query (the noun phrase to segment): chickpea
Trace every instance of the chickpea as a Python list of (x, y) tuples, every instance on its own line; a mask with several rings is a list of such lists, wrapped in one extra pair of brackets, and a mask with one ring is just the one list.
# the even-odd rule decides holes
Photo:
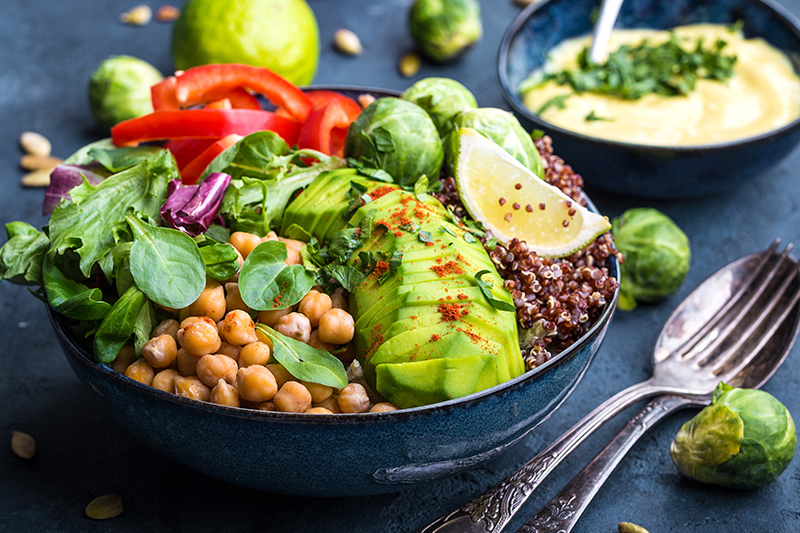
[(224, 336), (224, 317), (223, 319), (217, 322), (216, 321), (216, 325), (221, 342), (226, 342), (226, 340)]
[(305, 411), (306, 414), (333, 414), (333, 412), (326, 408), (322, 407), (312, 407)]
[(240, 395), (243, 399), (254, 402), (262, 402), (272, 400), (278, 389), (275, 378), (267, 368), (259, 365), (254, 365), (244, 368), (240, 368), (237, 373), (237, 387)]
[(205, 288), (194, 302), (180, 311), (179, 316), (181, 320), (189, 316), (209, 316), (215, 323), (224, 317), (226, 309), (226, 299), (223, 286), (218, 282), (212, 279), (207, 279)]
[(396, 406), (388, 402), (382, 402), (374, 405), (368, 412), (383, 412), (394, 411), (398, 410)]
[(220, 347), (217, 351), (217, 353), (229, 357), (238, 363), (241, 347), (230, 344), (226, 342), (222, 342)]
[(228, 343), (241, 346), (258, 341), (255, 331), (255, 324), (249, 314), (241, 310), (233, 310), (226, 314), (223, 329), (223, 333)]
[(275, 231), (269, 231), (265, 236), (260, 239), (262, 243), (263, 242), (269, 241), (278, 240), (278, 237)]
[(309, 338), (308, 345), (312, 347), (330, 352), (333, 352), (337, 347), (331, 344), (325, 343), (319, 340), (319, 329), (314, 329), (311, 333)]
[(180, 375), (178, 371), (171, 369), (163, 369), (154, 376), (151, 386), (157, 389), (173, 394), (174, 392), (174, 378)]
[(210, 397), (211, 389), (207, 386), (195, 376), (185, 377), (181, 376), (177, 376), (174, 378), (175, 390), (175, 395), (191, 399), (203, 401), (209, 401)]
[(335, 290), (333, 296), (331, 294), (332, 308), (336, 308), (341, 309), (347, 312), (349, 308), (348, 300), (344, 295), (344, 290), (341, 286)]
[(131, 364), (125, 371), (125, 376), (148, 386), (152, 384), (155, 373), (152, 367), (147, 363), (145, 359), (141, 358)]
[(177, 357), (177, 368), (180, 374), (185, 377), (196, 375), (196, 366), (201, 356), (190, 355), (186, 350), (182, 348), (178, 350)]
[(279, 319), (274, 329), (282, 334), (300, 341), (306, 343), (310, 340), (311, 326), (308, 318), (304, 315), (299, 313), (294, 312)]
[(288, 381), (279, 389), (272, 400), (277, 410), (283, 412), (303, 413), (311, 406), (312, 400), (311, 392), (301, 383), (296, 381)]
[(250, 309), (243, 301), (240, 292), (238, 282), (229, 282), (224, 285), (226, 295), (225, 299), (227, 312), (238, 309), (249, 313)]
[(270, 327), (274, 328), (280, 318), (287, 315), (293, 311), (290, 307), (285, 309), (258, 311), (257, 318), (258, 322), (262, 323)]
[(258, 341), (246, 345), (240, 349), (239, 364), (241, 367), (245, 367), (256, 364), (264, 366), (268, 363), (271, 355), (271, 351), (268, 345), (262, 342)]
[(143, 356), (153, 368), (162, 369), (170, 366), (177, 357), (177, 345), (174, 337), (168, 334), (165, 334), (152, 338), (145, 343), (142, 349)]
[(285, 261), (287, 265), (291, 265), (302, 264), (302, 260), (300, 251), (305, 244), (304, 242), (296, 240), (278, 237), (278, 240), (285, 243), (287, 250), (287, 258)]
[(255, 405), (254, 408), (261, 411), (276, 411), (276, 407), (272, 401), (265, 401), (267, 402), (262, 402)]
[(336, 345), (348, 343), (354, 338), (354, 319), (350, 314), (341, 309), (332, 309), (321, 317), (319, 324), (319, 337), (321, 341)]
[(196, 364), (196, 373), (198, 378), (205, 384), (210, 387), (214, 387), (218, 382), (221, 379), (232, 385), (235, 383), (238, 366), (235, 360), (221, 354), (208, 354), (201, 357)]
[(215, 324), (209, 324), (205, 322), (195, 322), (182, 327), (178, 332), (178, 339), (182, 348), (192, 355), (199, 356), (216, 353), (222, 344)]
[(178, 314), (179, 310), (179, 309), (168, 307), (160, 304), (156, 304), (157, 307), (171, 314)]
[[(204, 323), (216, 326), (216, 324), (210, 317), (204, 316), (192, 316), (182, 319), (179, 325), (179, 329), (184, 327), (190, 324), (199, 323)], [(177, 332), (176, 335), (177, 338)]]
[(280, 364), (276, 363), (268, 364), (267, 363), (266, 367), (273, 375), (275, 377), (278, 388), (282, 387), (287, 381), (296, 381), (296, 378), (292, 375), (289, 372), (285, 367)]
[(301, 381), (301, 383), (309, 390), (313, 402), (318, 403), (328, 398), (332, 395), (333, 391), (332, 387), (316, 383)]
[(332, 302), (331, 297), (324, 293), (312, 289), (300, 300), (298, 311), (309, 319), (312, 328), (316, 328), (322, 315), (331, 309)]
[(124, 374), (126, 369), (137, 359), (134, 347), (131, 345), (124, 345), (117, 354), (117, 356), (111, 365), (112, 369), (119, 373)]
[(238, 250), (245, 259), (261, 242), (261, 240), (257, 235), (250, 233), (237, 231), (231, 234), (229, 242)]
[(269, 347), (272, 352), (273, 349), (273, 345), (272, 341), (266, 333), (259, 328), (256, 328), (256, 336), (259, 342), (261, 342), (265, 344)]
[(320, 402), (315, 402), (312, 404), (313, 408), (322, 408), (327, 410), (335, 414), (342, 412), (338, 404), (338, 402), (335, 396), (331, 395), (331, 396)]
[(177, 332), (180, 326), (177, 320), (173, 319), (166, 319), (157, 325), (153, 330), (151, 334), (151, 339), (165, 334), (170, 335), (177, 341)]
[(355, 383), (350, 383), (339, 391), (338, 403), (343, 413), (360, 413), (367, 412), (370, 406), (370, 401), (365, 389), (361, 384)]
[(220, 379), (211, 391), (210, 394), (210, 401), (215, 404), (236, 407), (240, 407), (240, 402), (238, 393), (234, 387), (223, 379)]

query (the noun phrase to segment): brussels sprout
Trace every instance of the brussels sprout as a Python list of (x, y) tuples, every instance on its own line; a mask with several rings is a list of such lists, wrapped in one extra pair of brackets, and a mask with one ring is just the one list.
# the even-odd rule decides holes
[(783, 404), (766, 392), (750, 389), (738, 389), (720, 382), (714, 392), (711, 404), (681, 428), (671, 445), (670, 452), (673, 461), (681, 474), (705, 483), (712, 483), (731, 488), (746, 489), (761, 487), (775, 480), (789, 464), (795, 452), (797, 441), (796, 431), (791, 415)]
[(163, 79), (162, 74), (154, 67), (145, 61), (129, 56), (116, 56), (103, 61), (91, 76), (89, 84), (89, 99), (91, 111), (99, 124), (104, 128), (108, 128), (122, 121), (144, 115), (152, 112), (150, 87)]
[(415, 103), (427, 111), (433, 120), (441, 137), (444, 138), (453, 128), (452, 122), (455, 116), (466, 110), (477, 108), (477, 103), (473, 94), (462, 84), (452, 79), (431, 77), (420, 80), (413, 85), (401, 95), (402, 99)]
[(531, 137), (512, 113), (497, 108), (478, 108), (465, 111), (456, 116), (453, 122), (453, 130), (444, 141), (448, 166), (452, 171), (454, 167), (458, 143), (457, 134), (458, 129), (462, 127), (472, 128), (484, 136), (490, 139), (500, 146), (526, 167), (540, 177), (544, 174), (540, 156)]
[(688, 271), (690, 260), (690, 248), (688, 238), (678, 226), (667, 216), (655, 209), (649, 208), (635, 208), (627, 211), (612, 221), (612, 234), (617, 248), (624, 256), (620, 274), (620, 291), (619, 309), (630, 310), (636, 307), (636, 301), (655, 302), (671, 295), (680, 287)]
[(416, 0), (409, 13), (409, 28), (411, 36), (416, 45), (424, 55), (435, 61), (444, 62), (455, 58), (471, 45), (478, 41), (482, 35), (482, 26), (480, 16), (480, 8), (477, 0)]
[(413, 186), (420, 177), (425, 175), (433, 180), (439, 177), (443, 159), (442, 143), (432, 119), (422, 108), (415, 104), (398, 98), (380, 98), (365, 108), (358, 117), (350, 126), (346, 137), (344, 151), (345, 157), (356, 159), (365, 166), (384, 170), (391, 175), (395, 182), (403, 186)]

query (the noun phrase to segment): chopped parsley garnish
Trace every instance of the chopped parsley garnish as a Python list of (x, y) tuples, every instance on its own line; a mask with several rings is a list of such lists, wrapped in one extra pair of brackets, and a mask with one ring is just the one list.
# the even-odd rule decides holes
[(612, 121), (615, 119), (611, 118), (603, 117), (596, 115), (594, 110), (592, 110), (585, 118), (586, 122), (596, 121)]
[(450, 235), (454, 237), (458, 238), (457, 234), (451, 229), (445, 226), (440, 226), (441, 231)]
[(424, 243), (432, 243), (433, 241), (431, 233), (427, 231), (419, 231), (418, 236), (419, 240)]
[(567, 94), (555, 96), (546, 101), (536, 112), (539, 116), (552, 106), (558, 109), (565, 109), (566, 107), (565, 100), (572, 95)]
[(480, 279), (485, 275), (490, 273), (490, 270), (481, 270), (474, 276), (475, 280), (483, 294), (494, 308), (498, 310), (513, 312), (517, 309), (511, 304), (505, 301), (495, 298), (491, 290), (493, 286), (491, 282)]

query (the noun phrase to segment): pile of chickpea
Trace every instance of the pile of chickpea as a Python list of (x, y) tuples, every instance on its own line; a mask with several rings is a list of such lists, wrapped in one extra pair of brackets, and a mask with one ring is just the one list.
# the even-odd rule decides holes
[[(296, 379), (279, 363), (271, 362), (272, 344), (269, 338), (257, 329), (248, 307), (242, 300), (236, 276), (224, 284), (210, 279), (196, 301), (184, 309), (174, 310), (179, 319), (166, 319), (156, 327), (142, 350), (142, 357), (137, 358), (133, 347), (126, 344), (112, 364), (113, 369), (139, 382), (178, 396), (227, 406), (272, 411), (319, 414), (379, 412), (397, 410), (391, 403), (372, 401), (361, 378), (355, 378), (342, 389)], [(281, 333), (314, 347), (334, 353), (346, 366), (354, 360), (354, 320), (347, 310), (347, 301), (340, 288), (331, 295), (312, 288), (297, 305), (287, 309), (257, 312), (257, 320)], [(300, 264), (301, 241), (279, 238), (272, 232), (262, 238), (250, 233), (234, 232), (229, 240), (240, 255), (240, 264), (261, 241), (279, 239), (287, 244), (287, 264)]]

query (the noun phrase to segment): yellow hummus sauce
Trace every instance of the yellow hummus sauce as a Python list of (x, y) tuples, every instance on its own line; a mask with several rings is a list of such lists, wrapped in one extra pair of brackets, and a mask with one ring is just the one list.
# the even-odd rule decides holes
[[(543, 119), (562, 128), (595, 137), (618, 141), (661, 146), (682, 146), (711, 144), (754, 136), (775, 129), (792, 121), (800, 115), (800, 81), (787, 56), (761, 39), (745, 39), (740, 31), (732, 32), (728, 26), (706, 24), (679, 27), (672, 29), (677, 36), (688, 38), (684, 47), (693, 48), (701, 36), (708, 47), (719, 38), (727, 42), (722, 54), (737, 56), (732, 77), (725, 82), (699, 79), (695, 89), (687, 96), (664, 96), (651, 93), (638, 100), (627, 100), (611, 96), (589, 93), (575, 94), (568, 85), (557, 85), (551, 81), (528, 90), (523, 96), (525, 105), (535, 112), (555, 96), (571, 94), (564, 102), (564, 110), (552, 105), (541, 114)], [(551, 72), (577, 68), (576, 58), (581, 50), (590, 45), (590, 36), (563, 41), (550, 52), (544, 71)], [(607, 49), (616, 51), (623, 43), (640, 44), (646, 37), (653, 46), (669, 40), (667, 31), (638, 30), (614, 30)], [(595, 116), (613, 120), (586, 121), (586, 117), (593, 112)]]

